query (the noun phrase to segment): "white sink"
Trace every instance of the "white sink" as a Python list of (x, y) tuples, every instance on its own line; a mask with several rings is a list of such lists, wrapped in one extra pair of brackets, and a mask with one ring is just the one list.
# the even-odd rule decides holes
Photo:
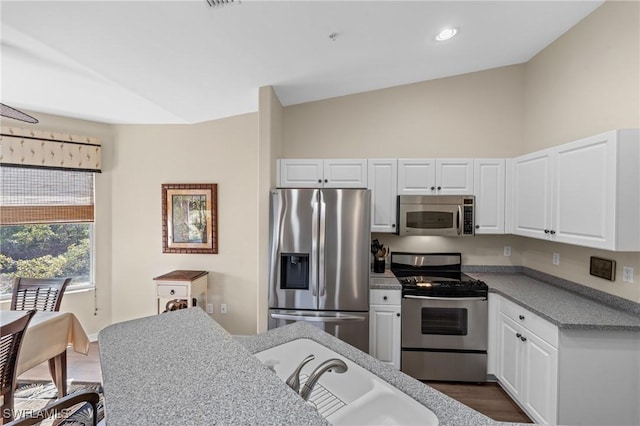
[(403, 425), (419, 423), (423, 425), (438, 425), (438, 420), (433, 412), (404, 393), (368, 371), (337, 353), (318, 343), (309, 339), (298, 339), (255, 354), (260, 361), (271, 367), (284, 382), (307, 355), (314, 354), (316, 358), (307, 364), (301, 371), (302, 381), (320, 364), (330, 358), (339, 358), (347, 364), (348, 370), (343, 373), (327, 372), (321, 377), (309, 399), (309, 403), (315, 406), (327, 421), (335, 425)]

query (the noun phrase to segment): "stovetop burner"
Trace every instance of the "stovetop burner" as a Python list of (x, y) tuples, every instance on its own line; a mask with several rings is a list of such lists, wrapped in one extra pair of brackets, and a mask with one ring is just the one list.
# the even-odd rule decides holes
[(445, 297), (453, 298), (470, 297), (487, 297), (488, 287), (485, 283), (460, 272), (460, 263), (461, 255), (457, 253), (432, 254), (402, 253), (392, 254), (392, 262), (391, 267), (392, 271), (398, 278), (403, 287), (402, 296)]

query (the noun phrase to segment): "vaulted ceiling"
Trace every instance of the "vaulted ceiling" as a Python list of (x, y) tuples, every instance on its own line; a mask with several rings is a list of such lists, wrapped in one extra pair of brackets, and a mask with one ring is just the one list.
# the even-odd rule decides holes
[[(1, 1), (1, 102), (29, 110), (112, 123), (191, 123), (256, 111), (258, 87), (272, 85), (284, 106), (526, 62), (603, 3), (602, 1), (248, 1), (210, 8), (205, 0), (173, 1)], [(438, 42), (434, 39), (440, 30), (449, 26), (457, 28), (458, 34), (448, 41)]]

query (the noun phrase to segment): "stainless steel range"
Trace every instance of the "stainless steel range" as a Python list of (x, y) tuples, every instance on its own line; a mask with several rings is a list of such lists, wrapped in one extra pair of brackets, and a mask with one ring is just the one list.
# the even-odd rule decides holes
[(417, 379), (428, 380), (483, 382), (487, 379), (488, 314), (488, 286), (483, 282), (472, 278), (461, 272), (461, 253), (404, 253), (400, 252), (391, 254), (391, 269), (402, 285), (401, 345), (402, 349), (401, 370)]

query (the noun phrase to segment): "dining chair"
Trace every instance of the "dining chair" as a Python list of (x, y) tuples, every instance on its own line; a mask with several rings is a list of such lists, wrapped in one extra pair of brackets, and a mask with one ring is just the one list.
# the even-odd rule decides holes
[[(54, 423), (59, 426), (64, 425), (97, 425), (98, 411), (98, 407), (100, 396), (98, 392), (91, 390), (84, 390), (75, 392), (55, 401), (39, 411), (32, 412), (27, 416), (16, 419), (5, 426), (27, 426), (37, 424), (48, 418), (55, 417), (59, 418), (63, 414), (72, 407), (82, 403), (84, 404), (75, 409), (73, 413), (78, 413), (83, 412), (82, 419), (75, 419), (73, 414), (67, 419)], [(91, 406), (91, 417), (90, 422), (84, 418), (85, 406)]]
[(1, 416), (2, 424), (13, 419), (14, 409), (14, 390), (16, 386), (18, 358), (23, 337), (28, 324), (37, 310), (29, 310), (27, 314), (1, 327), (0, 338), (0, 385), (2, 401), (2, 409)]
[(12, 310), (24, 310), (35, 309), (41, 311), (59, 311), (62, 297), (67, 286), (72, 278), (30, 278), (18, 277), (15, 278), (10, 308)]

